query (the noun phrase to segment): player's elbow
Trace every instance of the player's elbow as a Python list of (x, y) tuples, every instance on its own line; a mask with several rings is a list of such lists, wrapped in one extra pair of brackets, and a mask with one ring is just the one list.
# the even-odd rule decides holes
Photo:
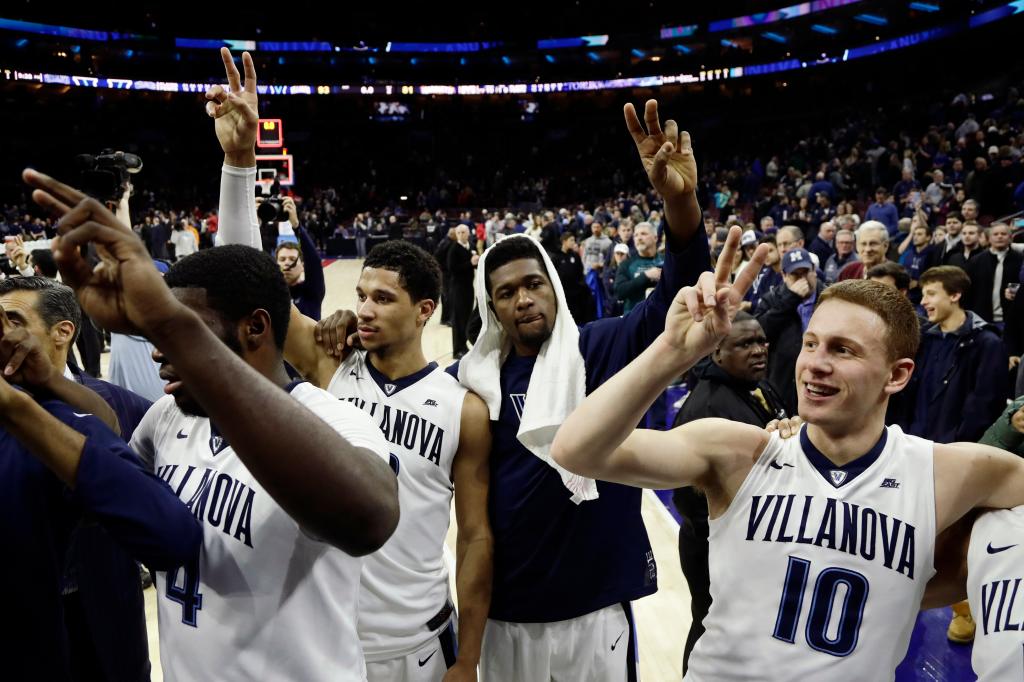
[(581, 455), (581, 449), (571, 442), (571, 437), (562, 435), (565, 431), (564, 427), (556, 435), (550, 450), (551, 457), (558, 465), (573, 473), (589, 477), (595, 477), (595, 467), (593, 463)]
[(334, 544), (353, 556), (365, 556), (378, 550), (388, 541), (396, 529), (400, 518), (397, 478), (390, 474), (371, 494), (366, 506), (366, 512), (350, 526), (343, 541)]
[(152, 570), (171, 570), (180, 566), (187, 565), (199, 555), (203, 542), (203, 531), (202, 526), (191, 513), (184, 510), (184, 514), (178, 515), (177, 522), (167, 524), (159, 545), (146, 552), (146, 556), (135, 557)]

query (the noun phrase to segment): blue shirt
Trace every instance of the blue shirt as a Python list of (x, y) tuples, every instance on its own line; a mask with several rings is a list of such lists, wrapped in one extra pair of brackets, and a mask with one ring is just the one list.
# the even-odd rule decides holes
[(898, 222), (899, 218), (898, 211), (895, 205), (889, 202), (881, 204), (875, 202), (869, 206), (865, 215), (865, 220), (875, 220), (885, 224), (891, 238), (898, 233)]
[(0, 537), (12, 551), (0, 565), (0, 581), (8, 586), (5, 625), (0, 643), (5, 679), (69, 680), (69, 659), (61, 600), (61, 574), (70, 531), (85, 515), (99, 522), (122, 546), (153, 569), (171, 569), (192, 559), (199, 552), (203, 534), (198, 522), (164, 482), (144, 470), (127, 444), (92, 415), (77, 417), (70, 406), (58, 401), (45, 401), (41, 406), (56, 418), (86, 436), (74, 490), (69, 490), (46, 466), (5, 430), (0, 430)]
[[(640, 512), (642, 491), (638, 488), (598, 481), (599, 499), (575, 505), (556, 471), (525, 448), (517, 438), (521, 413), (536, 358), (511, 354), (501, 368), (502, 402), (498, 421), (492, 424), (491, 480), (488, 510), (494, 537), (494, 571), (490, 618), (513, 622), (553, 622), (575, 618), (615, 604), (649, 595), (657, 590), (657, 568)], [(700, 227), (686, 248), (666, 252), (662, 275), (652, 294), (623, 317), (602, 319), (583, 326), (578, 347), (585, 361), (587, 392), (591, 392), (639, 355), (664, 330), (665, 314), (679, 288), (695, 283), (700, 273), (709, 269), (710, 257), (706, 235)], [(457, 364), (447, 370), (456, 372)]]

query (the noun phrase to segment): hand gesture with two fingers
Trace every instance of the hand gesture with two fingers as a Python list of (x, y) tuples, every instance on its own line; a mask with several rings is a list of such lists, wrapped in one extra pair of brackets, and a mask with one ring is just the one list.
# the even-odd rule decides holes
[(768, 250), (767, 245), (759, 245), (749, 264), (737, 276), (735, 282), (729, 284), (735, 255), (740, 246), (741, 230), (738, 226), (733, 226), (717, 262), (715, 272), (703, 272), (696, 285), (681, 289), (673, 301), (667, 314), (664, 335), (669, 345), (687, 356), (699, 358), (713, 351), (721, 340), (729, 333), (733, 319), (740, 308), (743, 298), (765, 261)]
[(647, 130), (642, 126), (632, 103), (628, 103), (623, 107), (627, 127), (636, 145), (643, 166), (653, 187), (666, 200), (695, 192), (698, 176), (689, 133), (679, 130), (676, 120), (668, 119), (662, 129), (659, 118), (657, 101), (652, 99), (645, 103), (644, 120)]

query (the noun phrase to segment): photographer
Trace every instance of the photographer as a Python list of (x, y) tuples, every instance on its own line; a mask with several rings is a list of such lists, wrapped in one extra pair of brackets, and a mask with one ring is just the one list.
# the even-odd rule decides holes
[(275, 249), (275, 260), (282, 272), (289, 287), (293, 303), (304, 315), (318, 321), (321, 317), (321, 307), (326, 291), (323, 267), (319, 254), (313, 241), (307, 230), (299, 225), (295, 204), (293, 198), (285, 196), (282, 200), (282, 207), (299, 240), (282, 241)]

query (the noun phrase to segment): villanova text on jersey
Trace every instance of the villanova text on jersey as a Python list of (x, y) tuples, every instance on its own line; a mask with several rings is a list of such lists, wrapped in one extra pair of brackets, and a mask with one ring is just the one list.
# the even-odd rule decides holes
[[(256, 494), (254, 490), (226, 473), (210, 468), (203, 469), (201, 474), (197, 473), (197, 467), (190, 464), (185, 469), (176, 464), (158, 466), (155, 474), (169, 485), (177, 497), (185, 502), (187, 507), (199, 521), (221, 530), (227, 535), (243, 543), (249, 547), (253, 547), (252, 534), (252, 516)], [(191, 482), (193, 487), (187, 488)]]
[(396, 407), (355, 397), (340, 398), (346, 400), (368, 413), (376, 420), (383, 435), (389, 442), (403, 447), (410, 452), (416, 452), (440, 467), (444, 445), (445, 430), (425, 417)]
[(915, 552), (915, 526), (895, 517), (865, 506), (825, 496), (785, 494), (752, 495), (747, 526), (746, 540), (753, 542), (777, 542), (810, 545), (858, 556), (868, 561), (879, 562), (887, 568), (914, 579)]

